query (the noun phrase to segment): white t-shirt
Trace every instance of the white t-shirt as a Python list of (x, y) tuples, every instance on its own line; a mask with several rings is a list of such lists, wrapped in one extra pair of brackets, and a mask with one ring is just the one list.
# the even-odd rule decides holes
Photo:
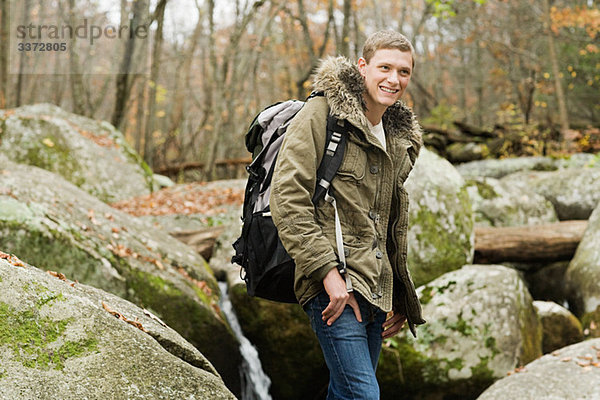
[(374, 135), (374, 136), (378, 138), (384, 150), (386, 150), (386, 141), (385, 134), (382, 121), (378, 124), (374, 126), (368, 120), (368, 124), (371, 131)]

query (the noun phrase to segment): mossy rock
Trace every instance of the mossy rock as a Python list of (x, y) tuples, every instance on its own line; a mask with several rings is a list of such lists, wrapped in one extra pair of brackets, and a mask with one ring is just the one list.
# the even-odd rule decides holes
[(112, 202), (149, 193), (153, 183), (152, 172), (137, 153), (129, 146), (123, 135), (107, 122), (99, 121), (69, 113), (56, 106), (49, 104), (36, 104), (9, 110), (0, 110), (0, 151), (13, 161), (39, 167), (59, 174), (72, 183), (105, 202)]
[(22, 262), (14, 257), (6, 259), (4, 254), (0, 262), (0, 399), (10, 399), (71, 400), (84, 398), (109, 399), (186, 398), (235, 399), (214, 368), (201, 353), (174, 331), (147, 312), (120, 298), (89, 286), (54, 277)]
[(197, 347), (216, 367), (234, 393), (240, 390), (239, 366), (241, 359), (238, 342), (218, 308), (219, 288), (207, 263), (189, 247), (143, 221), (114, 209), (56, 175), (35, 167), (10, 162), (0, 155), (0, 162), (8, 173), (0, 174), (0, 238), (0, 250), (15, 254), (25, 261), (41, 268), (65, 274), (68, 278), (103, 289), (148, 309)]
[(517, 189), (522, 189), (535, 192), (543, 196), (553, 204), (559, 220), (567, 220), (588, 219), (600, 200), (600, 168), (570, 168), (566, 169), (548, 172), (533, 172), (535, 171), (517, 173), (506, 176), (501, 179), (502, 182)]
[(563, 307), (553, 302), (539, 301), (534, 301), (534, 306), (540, 318), (543, 328), (543, 335), (542, 350), (544, 354), (550, 353), (556, 350), (578, 342), (582, 341), (584, 337), (581, 322), (569, 311)]
[(271, 380), (271, 396), (275, 399), (298, 400), (324, 398), (327, 391), (329, 375), (320, 347), (315, 335), (310, 326), (310, 322), (306, 314), (299, 305), (278, 303), (256, 298), (248, 297), (244, 284), (236, 284), (230, 290), (230, 297), (244, 334), (257, 349), (264, 370)]
[(524, 188), (516, 188), (493, 178), (473, 178), (466, 181), (468, 192), (472, 202), (476, 226), (520, 226), (541, 224), (557, 222), (558, 220), (552, 203), (539, 194)]
[(565, 276), (568, 289), (569, 307), (584, 323), (584, 328), (588, 329), (593, 336), (600, 336), (600, 328), (595, 330), (593, 326), (600, 327), (600, 284), (600, 261), (600, 206), (598, 206), (593, 213), (588, 221), (588, 226), (581, 241), (578, 246), (575, 254), (569, 265)]
[(447, 273), (424, 286), (417, 288), (421, 299), (424, 317), (428, 322), (417, 330), (418, 337), (414, 338), (404, 331), (396, 337), (387, 341), (380, 361), (378, 373), (382, 390), (382, 398), (393, 398), (394, 393), (403, 393), (404, 399), (474, 398), (496, 380), (515, 368), (524, 365), (541, 355), (542, 333), (541, 325), (532, 304), (532, 299), (516, 271), (499, 265), (468, 265), (458, 270)]
[(410, 196), (408, 244), (408, 264), (414, 281), (417, 286), (428, 282), (447, 272), (457, 269), (464, 265), (472, 262), (474, 249), (473, 216), (471, 202), (466, 189), (464, 180), (451, 164), (428, 150), (423, 148), (405, 186)]

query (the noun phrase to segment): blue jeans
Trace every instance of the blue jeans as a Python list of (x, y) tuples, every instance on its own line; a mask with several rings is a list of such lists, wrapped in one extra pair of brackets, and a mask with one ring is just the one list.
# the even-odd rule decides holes
[(359, 323), (351, 307), (347, 305), (340, 317), (329, 327), (322, 319), (322, 312), (329, 303), (329, 297), (324, 290), (316, 297), (308, 302), (304, 308), (310, 319), (312, 327), (316, 334), (322, 349), (326, 363), (330, 372), (330, 377), (327, 400), (358, 399), (379, 399), (380, 393), (375, 373), (382, 344), (382, 325), (386, 318), (386, 313), (368, 303), (360, 294), (354, 293), (359, 305), (363, 322)]

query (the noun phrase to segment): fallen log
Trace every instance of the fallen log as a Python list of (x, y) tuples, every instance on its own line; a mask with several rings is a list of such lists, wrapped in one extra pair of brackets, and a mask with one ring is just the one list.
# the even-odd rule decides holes
[(530, 226), (508, 227), (475, 227), (475, 247), (474, 262), (486, 264), (508, 261), (523, 262), (571, 260), (587, 226), (587, 220), (573, 220), (549, 224)]
[(197, 230), (177, 231), (168, 232), (170, 235), (181, 241), (191, 247), (207, 261), (209, 261), (212, 256), (217, 238), (224, 232), (224, 226), (217, 226)]
[[(206, 167), (204, 163), (200, 162), (187, 162), (175, 165), (170, 165), (156, 168), (155, 172), (159, 174), (168, 175), (176, 174), (183, 171), (200, 169), (201, 170)], [(230, 166), (249, 165), (253, 160), (249, 157), (244, 158), (232, 159), (219, 160), (215, 161), (215, 166), (219, 167), (226, 166), (224, 167)]]

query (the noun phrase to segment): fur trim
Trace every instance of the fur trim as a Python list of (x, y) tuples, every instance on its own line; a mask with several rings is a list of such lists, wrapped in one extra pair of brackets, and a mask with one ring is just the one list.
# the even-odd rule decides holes
[[(324, 92), (332, 114), (341, 119), (345, 119), (357, 127), (367, 127), (368, 123), (364, 111), (366, 107), (363, 97), (365, 89), (364, 80), (359, 71), (357, 66), (344, 57), (329, 57), (322, 60), (313, 78), (313, 90)], [(421, 129), (416, 118), (412, 112), (402, 101), (398, 101), (387, 109), (383, 117), (384, 128), (387, 134), (394, 135), (399, 135), (409, 140), (416, 152), (414, 158), (418, 155), (422, 142)]]

